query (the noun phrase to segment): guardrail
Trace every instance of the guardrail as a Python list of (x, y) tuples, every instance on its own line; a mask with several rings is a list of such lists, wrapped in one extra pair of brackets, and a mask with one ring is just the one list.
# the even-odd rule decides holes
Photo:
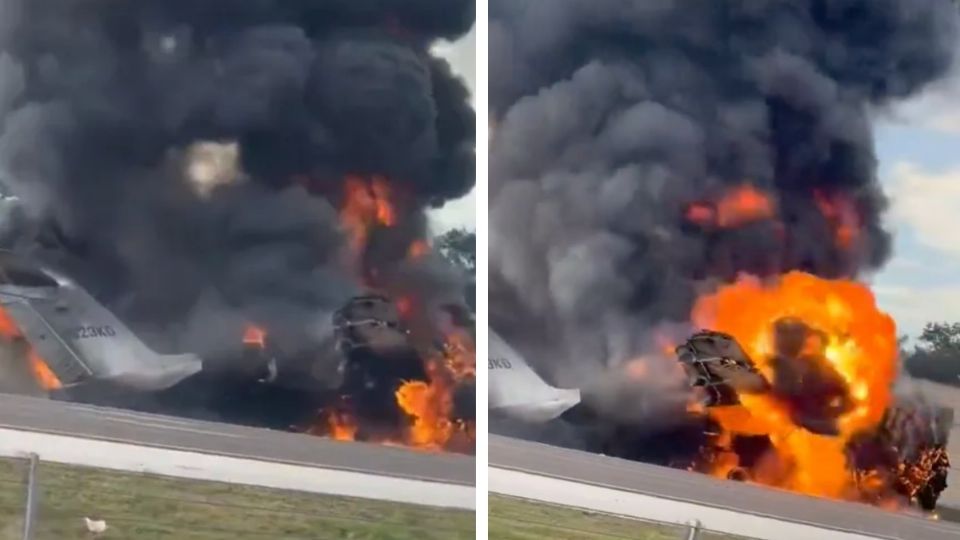
[(35, 453), (25, 457), (0, 459), (0, 540), (57, 540), (71, 538), (194, 538), (208, 540), (284, 539), (299, 540), (321, 540), (356, 536), (382, 538), (382, 531), (395, 531), (405, 538), (440, 539), (474, 539), (474, 512), (417, 507), (405, 504), (265, 489), (257, 487), (96, 469), (41, 461)]

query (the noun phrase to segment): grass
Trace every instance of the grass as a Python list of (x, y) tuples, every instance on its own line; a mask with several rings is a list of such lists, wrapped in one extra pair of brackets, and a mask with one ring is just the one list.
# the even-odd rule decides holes
[[(310, 494), (215, 482), (199, 481), (47, 463), (39, 465), (40, 508), (34, 539), (39, 540), (91, 539), (82, 518), (105, 519), (109, 530), (95, 538), (106, 540), (154, 540), (161, 539), (210, 540), (281, 539), (422, 540), (473, 539), (475, 535), (474, 512), (353, 498)], [(20, 540), (25, 494), (26, 461), (0, 459), (0, 540)]]
[[(489, 539), (494, 540), (537, 540), (545, 538), (560, 540), (611, 540), (620, 539), (643, 540), (686, 540), (687, 528), (679, 525), (660, 524), (567, 507), (535, 502), (505, 496), (489, 495)], [(704, 531), (698, 536), (698, 540), (748, 540), (741, 537), (713, 533)]]

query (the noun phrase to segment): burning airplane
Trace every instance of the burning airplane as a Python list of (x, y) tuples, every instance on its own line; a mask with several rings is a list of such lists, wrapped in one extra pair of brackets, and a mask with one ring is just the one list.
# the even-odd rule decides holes
[[(496, 129), (490, 145), (490, 325), (531, 361), (531, 367), (559, 388), (579, 388), (579, 394), (541, 388), (549, 404), (526, 411), (543, 415), (582, 401), (562, 414), (576, 430), (510, 425), (509, 430), (591, 450), (682, 467), (820, 496), (887, 504), (908, 499), (931, 508), (945, 481), (945, 411), (894, 393), (899, 363), (895, 322), (878, 308), (864, 278), (882, 267), (891, 255), (892, 240), (882, 221), (888, 202), (878, 176), (872, 124), (875, 113), (925, 90), (954, 66), (960, 17), (956, 3), (948, 0), (823, 0), (699, 3), (666, 0), (627, 7), (621, 2), (494, 0), (490, 6), (490, 113)], [(502, 401), (505, 411), (524, 406), (523, 398)]]
[[(833, 380), (828, 389), (844, 385), (828, 358), (811, 364), (808, 357), (800, 360), (804, 374), (774, 370), (765, 376), (732, 335), (714, 331), (698, 331), (676, 349), (675, 359), (688, 377), (686, 410), (675, 409), (671, 420), (654, 429), (604, 414), (604, 397), (596, 394), (597, 388), (563, 389), (551, 387), (532, 370), (521, 355), (491, 330), (490, 387), (490, 412), (495, 424), (519, 420), (528, 426), (552, 423), (569, 425), (568, 433), (582, 438), (578, 444), (606, 454), (649, 461), (739, 481), (745, 481), (819, 495), (871, 503), (895, 508), (913, 504), (926, 511), (934, 510), (939, 495), (946, 489), (950, 463), (946, 448), (954, 412), (905, 395), (895, 399), (883, 410), (880, 421), (842, 433), (838, 427), (848, 421), (853, 410), (839, 405), (859, 400), (846, 393), (826, 397), (810, 391), (798, 392), (796, 387), (810, 385), (820, 388), (823, 380), (807, 374), (819, 371), (819, 377)], [(785, 332), (783, 323), (774, 323), (775, 333)], [(785, 412), (780, 416), (758, 404)], [(629, 379), (629, 368), (617, 375)]]
[[(238, 387), (264, 387), (260, 396), (272, 394), (301, 405), (285, 414), (272, 410), (274, 427), (289, 427), (343, 439), (392, 438), (394, 443), (434, 449), (447, 448), (449, 443), (462, 451), (469, 450), (473, 410), (455, 403), (456, 392), (473, 391), (472, 385), (460, 386), (473, 374), (452, 369), (448, 362), (471, 362), (466, 349), (445, 351), (443, 342), (427, 354), (415, 348), (394, 304), (382, 295), (371, 294), (353, 298), (334, 315), (335, 336), (332, 345), (339, 357), (339, 378), (332, 380), (325, 371), (308, 357), (303, 364), (284, 363), (284, 369), (278, 368), (277, 355), (264, 331), (250, 325), (244, 337), (245, 356), (225, 373), (222, 366), (206, 366), (200, 357), (192, 353), (168, 355), (153, 352), (125, 324), (74, 281), (42, 265), (8, 252), (0, 254), (0, 352), (4, 362), (0, 386), (4, 392), (48, 396), (55, 399), (147, 408), (189, 415), (190, 394), (204, 394), (203, 387), (220, 388), (231, 377)], [(353, 426), (317, 426), (317, 412), (333, 415), (334, 405), (340, 406), (349, 401), (348, 413), (338, 409), (341, 424), (349, 413), (353, 419)], [(430, 401), (416, 395), (431, 392), (439, 396)], [(240, 416), (233, 419), (257, 424), (256, 418)], [(404, 435), (406, 430), (423, 432)], [(427, 362), (425, 354), (436, 355)]]
[(413, 2), (206, 2), (202, 8), (184, 1), (91, 2), (0, 0), (0, 191), (17, 199), (15, 207), (5, 204), (0, 243), (17, 255), (7, 293), (5, 335), (13, 336), (45, 388), (75, 399), (422, 448), (472, 451), (472, 413), (465, 395), (472, 388), (473, 336), (462, 315), (464, 277), (431, 248), (427, 211), (468, 193), (475, 182), (475, 116), (465, 84), (433, 50), (439, 40), (456, 40), (470, 30), (476, 13), (473, 0)]

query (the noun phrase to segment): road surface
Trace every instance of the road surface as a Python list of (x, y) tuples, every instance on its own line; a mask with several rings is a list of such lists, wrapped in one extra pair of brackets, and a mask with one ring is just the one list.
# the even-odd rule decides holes
[(886, 511), (865, 505), (822, 499), (715, 478), (699, 474), (530, 442), (491, 434), (489, 438), (489, 466), (498, 468), (638, 494), (749, 514), (880, 538), (911, 540), (955, 540), (960, 538), (960, 525)]
[(402, 448), (368, 444), (341, 442), (305, 435), (148, 414), (26, 397), (0, 394), (0, 428), (120, 443), (277, 463), (356, 472), (373, 475), (469, 486), (475, 485), (475, 462), (474, 457), (454, 454), (421, 452)]

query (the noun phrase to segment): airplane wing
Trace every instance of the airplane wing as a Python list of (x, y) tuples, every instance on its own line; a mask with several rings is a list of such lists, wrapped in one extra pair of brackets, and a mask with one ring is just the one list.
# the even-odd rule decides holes
[(490, 328), (489, 333), (489, 408), (491, 412), (530, 422), (546, 422), (554, 419), (581, 402), (581, 394), (579, 389), (562, 389), (551, 386), (536, 374), (519, 353), (511, 347)]

